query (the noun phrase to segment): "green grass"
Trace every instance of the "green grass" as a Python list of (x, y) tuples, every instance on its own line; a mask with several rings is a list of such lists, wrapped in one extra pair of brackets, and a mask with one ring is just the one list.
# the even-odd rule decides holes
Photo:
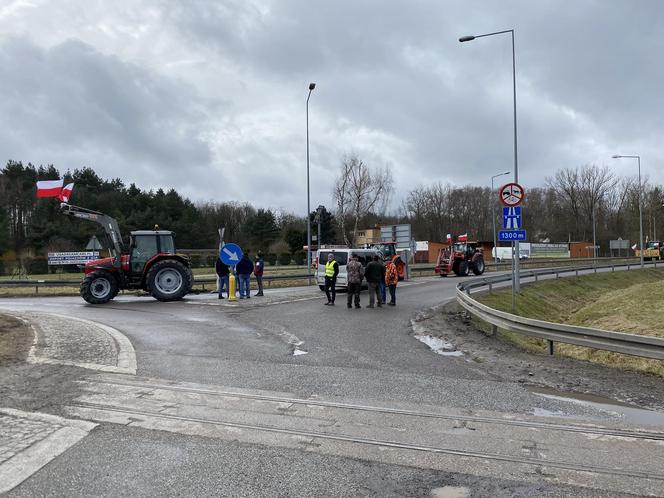
[[(597, 274), (544, 281), (523, 286), (517, 298), (516, 315), (554, 322), (664, 338), (664, 269), (648, 270)], [(558, 354), (599, 363), (610, 366), (653, 373), (664, 377), (664, 362), (566, 344), (556, 344), (556, 350)], [(511, 289), (506, 289), (480, 296), (479, 301), (496, 309), (511, 312)], [(528, 350), (541, 352), (545, 346), (545, 341), (502, 330), (500, 336)]]

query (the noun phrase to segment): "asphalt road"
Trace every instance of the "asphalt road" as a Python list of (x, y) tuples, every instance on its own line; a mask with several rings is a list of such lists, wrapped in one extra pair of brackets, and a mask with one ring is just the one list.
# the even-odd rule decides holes
[[(423, 310), (452, 300), (459, 278), (424, 278), (398, 286), (397, 307), (346, 309), (344, 293), (338, 294), (336, 306), (324, 306), (323, 294), (309, 288), (268, 290), (267, 297), (229, 303), (210, 294), (193, 296), (181, 302), (159, 303), (150, 298), (120, 297), (105, 306), (89, 306), (77, 297), (0, 299), (0, 309), (55, 313), (92, 320), (119, 330), (130, 340), (136, 353), (137, 378), (199, 386), (222, 386), (247, 393), (277, 393), (282, 397), (387, 407), (428, 407), (457, 414), (500, 413), (510, 417), (531, 416), (538, 410), (601, 422), (607, 417), (588, 408), (534, 395), (518, 383), (495, 379), (467, 356), (439, 356), (413, 337), (411, 322)], [(317, 451), (278, 440), (254, 439), (248, 433), (230, 438), (193, 427), (176, 429), (148, 421), (137, 427), (117, 425), (107, 413), (93, 416), (102, 425), (8, 494), (12, 496), (124, 496), (155, 495), (306, 496), (618, 496), (619, 487), (596, 485), (577, 477), (540, 479), (531, 465), (491, 474), (487, 461), (480, 458), (461, 458), (443, 467), (406, 451), (399, 459), (366, 453), (352, 445)], [(105, 402), (119, 410), (139, 401), (112, 394)], [(642, 491), (657, 494), (658, 483), (664, 495), (664, 480), (643, 486)], [(418, 427), (404, 427), (403, 433), (415, 437)], [(369, 301), (366, 291), (362, 293), (363, 306)]]

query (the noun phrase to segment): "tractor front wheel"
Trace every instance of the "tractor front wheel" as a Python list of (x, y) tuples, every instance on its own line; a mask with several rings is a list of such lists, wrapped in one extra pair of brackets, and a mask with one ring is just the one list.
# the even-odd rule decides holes
[(160, 301), (169, 301), (180, 300), (190, 291), (192, 284), (192, 274), (190, 269), (178, 260), (163, 260), (154, 263), (148, 272), (146, 280), (147, 285), (147, 289), (154, 298)]
[(485, 269), (485, 263), (483, 258), (479, 257), (478, 257), (473, 264), (472, 270), (475, 275), (480, 275), (484, 273)]
[(117, 279), (109, 272), (101, 270), (90, 273), (86, 276), (80, 286), (80, 293), (82, 298), (87, 302), (91, 304), (103, 304), (114, 298), (119, 291)]
[(456, 275), (459, 276), (468, 276), (470, 270), (469, 265), (467, 261), (463, 260), (464, 261), (459, 261), (457, 268)]

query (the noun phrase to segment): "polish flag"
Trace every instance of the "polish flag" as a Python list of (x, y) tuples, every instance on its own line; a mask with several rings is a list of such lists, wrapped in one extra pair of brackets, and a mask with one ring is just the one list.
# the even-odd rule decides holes
[(60, 201), (67, 203), (69, 202), (74, 185), (74, 183), (70, 183), (63, 187), (58, 197)]
[(636, 251), (636, 250), (638, 246), (639, 245), (635, 244), (630, 248), (635, 251)]
[(464, 242), (468, 240), (468, 237), (467, 232), (466, 234), (460, 235), (457, 238), (458, 241), (460, 242)]
[(449, 232), (446, 236), (446, 240), (449, 242), (453, 241), (452, 240), (452, 236)]
[(58, 197), (62, 191), (64, 181), (61, 179), (57, 180), (46, 180), (37, 182), (37, 197), (39, 198)]

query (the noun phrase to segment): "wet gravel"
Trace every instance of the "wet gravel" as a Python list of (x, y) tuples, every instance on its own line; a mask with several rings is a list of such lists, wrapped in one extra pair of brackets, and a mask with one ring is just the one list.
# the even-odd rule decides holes
[(421, 312), (415, 319), (419, 333), (424, 330), (433, 337), (437, 337), (454, 345), (456, 349), (464, 352), (466, 360), (474, 369), (488, 374), (496, 380), (530, 385), (545, 386), (560, 391), (592, 394), (653, 410), (664, 411), (664, 379), (658, 376), (623, 370), (558, 356), (526, 351), (503, 339), (491, 336), (477, 329), (464, 310), (455, 301), (442, 306)]

